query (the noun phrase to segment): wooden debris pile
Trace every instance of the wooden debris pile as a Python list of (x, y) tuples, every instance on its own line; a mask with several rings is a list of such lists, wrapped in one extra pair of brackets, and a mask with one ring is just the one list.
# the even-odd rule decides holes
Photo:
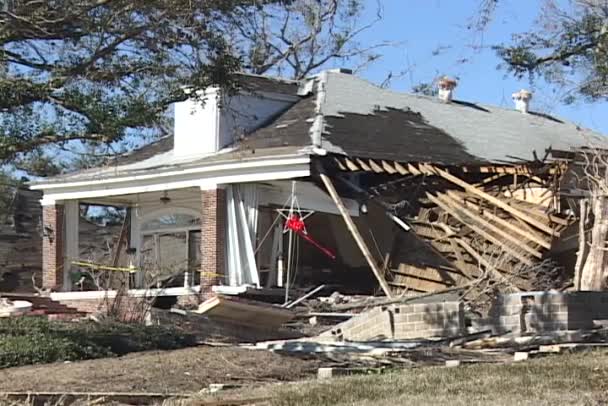
[(467, 167), (442, 167), (426, 164), (402, 163), (355, 158), (335, 157), (337, 170), (361, 173), (371, 201), (389, 202), (395, 213), (412, 227), (414, 233), (398, 232), (385, 259), (385, 278), (393, 291), (433, 292), (456, 286), (470, 288), (477, 287), (477, 295), (485, 296), (491, 291), (510, 292), (551, 289), (563, 283), (562, 270), (550, 259), (549, 250), (565, 229), (574, 222), (574, 218), (564, 215), (559, 202), (559, 181), (563, 168), (557, 164), (538, 164)]

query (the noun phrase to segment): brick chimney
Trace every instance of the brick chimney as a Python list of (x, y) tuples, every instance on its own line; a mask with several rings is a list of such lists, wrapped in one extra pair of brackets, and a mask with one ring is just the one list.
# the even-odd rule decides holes
[(438, 95), (440, 100), (447, 103), (451, 102), (453, 95), (454, 90), (456, 87), (458, 82), (453, 78), (446, 76), (444, 76), (439, 80), (438, 85), (439, 91)]
[(512, 94), (512, 97), (515, 103), (515, 109), (526, 115), (529, 111), (529, 105), (532, 98), (532, 93), (527, 90), (523, 89), (519, 91)]

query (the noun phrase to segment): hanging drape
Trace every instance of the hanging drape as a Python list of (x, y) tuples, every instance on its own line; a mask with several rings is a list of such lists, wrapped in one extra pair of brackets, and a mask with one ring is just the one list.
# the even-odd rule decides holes
[(228, 185), (227, 190), (227, 250), (228, 284), (232, 286), (253, 285), (259, 287), (259, 278), (255, 256), (258, 215), (258, 192), (255, 184), (242, 184), (240, 185)]

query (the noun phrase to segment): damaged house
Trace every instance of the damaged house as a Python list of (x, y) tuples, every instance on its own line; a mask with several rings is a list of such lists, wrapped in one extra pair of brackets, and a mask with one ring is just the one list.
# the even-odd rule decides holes
[[(561, 241), (571, 233), (574, 210), (559, 195), (560, 182), (568, 164), (548, 158), (551, 149), (564, 150), (580, 146), (599, 135), (529, 108), (531, 93), (523, 91), (514, 94), (516, 106), (512, 109), (477, 104), (454, 99), (455, 80), (442, 80), (438, 97), (400, 93), (375, 86), (345, 70), (329, 70), (300, 82), (242, 74), (238, 91), (228, 93), (216, 88), (206, 90), (204, 105), (190, 100), (176, 104), (174, 134), (103, 167), (46, 179), (31, 186), (43, 192), (43, 285), (54, 299), (72, 303), (97, 300), (103, 292), (94, 284), (75, 286), (75, 275), (86, 268), (125, 274), (133, 296), (154, 289), (158, 295), (205, 298), (215, 294), (288, 296), (299, 287), (335, 284), (345, 293), (383, 294), (390, 297), (405, 292), (430, 292), (470, 283), (484, 274), (513, 292), (552, 287), (573, 268), (577, 241)], [(116, 249), (115, 262), (100, 264), (83, 257), (78, 220), (82, 204), (125, 208), (127, 216)], [(542, 273), (548, 260), (561, 275)]]

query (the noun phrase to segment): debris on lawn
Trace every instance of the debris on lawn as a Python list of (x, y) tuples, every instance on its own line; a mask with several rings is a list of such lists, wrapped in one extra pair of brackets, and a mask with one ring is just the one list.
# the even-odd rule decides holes
[(200, 314), (205, 315), (211, 318), (259, 329), (276, 329), (285, 323), (294, 318), (293, 312), (289, 310), (262, 302), (222, 296), (215, 296), (202, 303), (194, 312)]
[(19, 316), (27, 313), (31, 311), (32, 307), (32, 303), (22, 300), (12, 300), (5, 298), (0, 298), (0, 317), (8, 317)]

